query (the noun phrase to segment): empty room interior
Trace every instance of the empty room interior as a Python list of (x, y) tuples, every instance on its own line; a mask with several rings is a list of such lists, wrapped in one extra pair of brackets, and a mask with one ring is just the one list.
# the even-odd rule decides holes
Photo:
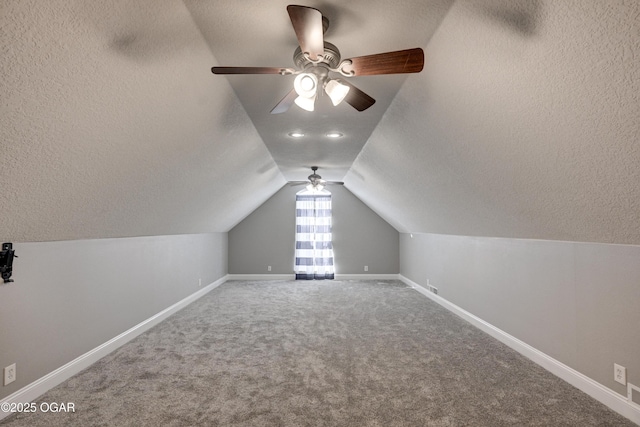
[(0, 425), (354, 426), (640, 425), (640, 1), (598, 1), (508, 0), (306, 1), (293, 5), (282, 1), (146, 0), (3, 0), (0, 4), (0, 272)]

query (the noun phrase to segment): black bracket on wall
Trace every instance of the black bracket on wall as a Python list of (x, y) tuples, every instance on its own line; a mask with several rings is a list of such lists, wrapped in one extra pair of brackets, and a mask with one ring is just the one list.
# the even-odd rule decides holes
[(2, 243), (2, 249), (0, 252), (0, 272), (1, 276), (5, 283), (13, 282), (13, 279), (11, 279), (12, 273), (12, 269), (13, 261), (14, 257), (17, 258), (17, 256), (12, 248), (12, 243)]

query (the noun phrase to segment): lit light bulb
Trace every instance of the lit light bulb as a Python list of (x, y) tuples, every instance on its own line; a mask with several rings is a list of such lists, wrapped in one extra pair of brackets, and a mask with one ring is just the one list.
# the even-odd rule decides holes
[(339, 132), (331, 132), (326, 134), (326, 136), (329, 138), (339, 138), (343, 136), (343, 134)]
[(308, 75), (304, 75), (301, 80), (300, 84), (301, 88), (305, 91), (310, 91), (315, 88), (315, 83), (313, 79)]
[(294, 88), (297, 94), (300, 96), (307, 98), (315, 97), (317, 90), (317, 85), (318, 81), (316, 75), (309, 73), (303, 73), (298, 75), (294, 81)]
[(297, 76), (294, 82), (294, 89), (299, 96), (295, 99), (295, 103), (300, 107), (308, 111), (314, 111), (314, 106), (317, 93), (317, 85), (318, 81), (316, 75), (309, 73), (302, 73)]

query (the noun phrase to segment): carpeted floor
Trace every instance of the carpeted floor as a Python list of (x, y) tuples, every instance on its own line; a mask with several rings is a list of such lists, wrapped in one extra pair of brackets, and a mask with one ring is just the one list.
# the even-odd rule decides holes
[(296, 281), (231, 282), (223, 285), (41, 397), (40, 402), (74, 402), (75, 412), (19, 414), (3, 421), (1, 426), (346, 426), (630, 426), (634, 424), (398, 281)]

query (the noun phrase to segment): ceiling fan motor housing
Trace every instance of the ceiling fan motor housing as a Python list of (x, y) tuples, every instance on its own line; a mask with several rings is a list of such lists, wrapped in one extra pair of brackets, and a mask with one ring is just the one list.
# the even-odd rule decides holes
[(312, 174), (308, 176), (309, 181), (313, 184), (315, 185), (317, 181), (321, 181), (321, 176), (317, 174), (317, 171), (318, 167), (316, 166), (312, 166), (311, 168), (313, 173)]
[(314, 65), (324, 65), (330, 69), (336, 69), (340, 61), (341, 57), (338, 48), (334, 45), (325, 41), (324, 44), (324, 53), (319, 63), (314, 63), (305, 56), (300, 47), (297, 47), (293, 56), (294, 63), (298, 68), (303, 70)]

